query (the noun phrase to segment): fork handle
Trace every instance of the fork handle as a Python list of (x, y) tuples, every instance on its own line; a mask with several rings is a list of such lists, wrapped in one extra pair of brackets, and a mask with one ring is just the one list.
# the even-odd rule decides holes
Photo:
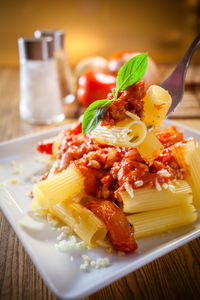
[(192, 43), (189, 47), (182, 59), (173, 72), (161, 85), (161, 87), (165, 88), (165, 85), (167, 85), (170, 83), (176, 82), (177, 86), (180, 86), (180, 84), (184, 83), (187, 70), (191, 59), (195, 51), (198, 47), (200, 44), (200, 32), (193, 41)]
[(182, 65), (186, 66), (185, 73), (186, 74), (190, 61), (195, 51), (198, 47), (200, 44), (200, 32), (193, 41), (191, 45), (189, 47), (182, 59), (181, 61), (175, 70), (181, 65), (184, 64)]
[(171, 106), (168, 111), (167, 116), (170, 114), (177, 108), (181, 101), (183, 97), (184, 90), (185, 84), (185, 78), (190, 61), (195, 50), (196, 50), (200, 43), (200, 33), (198, 33), (198, 34), (188, 49), (180, 62), (172, 73), (160, 86), (166, 90), (168, 90), (171, 95), (173, 95), (173, 101)]

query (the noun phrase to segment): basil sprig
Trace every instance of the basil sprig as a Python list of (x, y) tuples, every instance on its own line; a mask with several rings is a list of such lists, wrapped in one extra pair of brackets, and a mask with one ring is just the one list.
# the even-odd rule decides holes
[(82, 125), (82, 132), (84, 133), (88, 133), (95, 129), (100, 123), (102, 120), (106, 112), (109, 105), (111, 104), (112, 100), (105, 99), (103, 100), (98, 100), (92, 103), (87, 109), (84, 114)]
[(140, 80), (144, 75), (146, 71), (148, 64), (148, 53), (144, 53), (136, 56), (132, 58), (125, 64), (122, 67), (119, 71), (117, 77), (116, 87), (116, 91), (112, 90), (114, 99), (110, 100), (106, 99), (102, 100), (98, 100), (94, 102), (89, 106), (85, 112), (82, 124), (82, 133), (88, 133), (95, 129), (100, 123), (104, 117), (108, 107), (112, 101), (118, 100), (117, 99), (118, 92), (129, 88)]
[(140, 80), (144, 75), (146, 71), (148, 64), (148, 53), (143, 53), (145, 54), (140, 54), (134, 57), (127, 62), (127, 63), (122, 66), (118, 73), (117, 79), (116, 90), (116, 95), (117, 95), (119, 91), (124, 90), (129, 88)]

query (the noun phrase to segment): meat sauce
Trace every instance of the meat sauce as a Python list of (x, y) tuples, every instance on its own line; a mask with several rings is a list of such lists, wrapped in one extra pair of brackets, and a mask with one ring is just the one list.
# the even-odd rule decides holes
[[(135, 189), (145, 186), (149, 186), (156, 187), (156, 182), (160, 184), (166, 183), (174, 179), (183, 179), (184, 175), (182, 170), (175, 159), (171, 150), (170, 146), (183, 140), (183, 133), (177, 131), (175, 126), (171, 126), (155, 134), (157, 137), (165, 147), (164, 152), (157, 157), (153, 162), (145, 162), (140, 155), (136, 148), (124, 148), (105, 145), (94, 142), (89, 135), (83, 135), (81, 132), (81, 126), (79, 125), (73, 130), (70, 129), (65, 131), (62, 143), (58, 152), (56, 160), (50, 172), (54, 174), (60, 172), (68, 167), (70, 163), (74, 162), (81, 171), (85, 178), (85, 190), (88, 195), (92, 195), (99, 199), (113, 200), (117, 197), (120, 202), (119, 192), (127, 189), (127, 184)], [(159, 171), (164, 170), (168, 171), (164, 173)]]
[(170, 126), (160, 131), (155, 133), (156, 136), (159, 140), (164, 146), (165, 148), (174, 145), (174, 144), (183, 140), (183, 131), (177, 131), (176, 126)]
[[(103, 126), (112, 126), (116, 124), (118, 122), (123, 120), (127, 118), (126, 111), (128, 111), (135, 114), (141, 118), (142, 120), (144, 112), (143, 108), (144, 104), (143, 99), (145, 95), (145, 85), (144, 81), (139, 81), (129, 89), (122, 91), (118, 93), (118, 99), (112, 102), (108, 108), (103, 120), (101, 124)], [(109, 92), (107, 99), (112, 100), (113, 98), (113, 94)]]
[(106, 147), (95, 152), (91, 152), (83, 156), (83, 158), (74, 163), (81, 171), (85, 177), (85, 189), (86, 193), (90, 195), (95, 196), (100, 199), (107, 199), (114, 200), (114, 192), (118, 187), (117, 178), (112, 175), (112, 169), (114, 164), (121, 161), (124, 155), (124, 150), (120, 148)]

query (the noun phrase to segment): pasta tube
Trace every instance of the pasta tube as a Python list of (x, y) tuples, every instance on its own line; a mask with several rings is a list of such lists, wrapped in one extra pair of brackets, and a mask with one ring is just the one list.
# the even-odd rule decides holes
[(126, 119), (123, 121), (118, 122), (117, 125), (110, 128), (106, 126), (100, 126), (100, 125), (94, 129), (91, 133), (93, 139), (98, 142), (100, 143), (117, 146), (124, 147), (134, 147), (142, 143), (144, 140), (146, 136), (147, 130), (145, 125), (143, 121), (138, 120), (138, 116), (137, 119), (134, 120), (131, 118)]
[(197, 214), (193, 205), (189, 204), (190, 205), (184, 205), (146, 212), (135, 214), (127, 216), (129, 222), (134, 225), (135, 233), (135, 238), (137, 239), (149, 236), (166, 232), (173, 229), (193, 223), (197, 218)]
[(98, 241), (102, 241), (106, 238), (107, 230), (105, 224), (92, 212), (81, 204), (67, 201), (58, 204), (51, 208), (50, 212), (66, 224), (84, 241), (90, 246), (93, 247), (97, 246)]
[(198, 146), (198, 153), (200, 157), (200, 146)]
[(62, 140), (57, 140), (53, 143), (52, 152), (53, 157), (56, 157), (57, 154), (60, 146), (62, 142), (60, 141)]
[(36, 210), (40, 209), (40, 206), (37, 200), (34, 198), (32, 201), (31, 206), (33, 211), (38, 211)]
[(160, 87), (160, 86), (153, 85), (149, 87), (143, 100), (144, 100), (144, 111), (145, 115), (144, 122), (146, 124), (147, 128), (151, 127), (155, 127), (155, 129), (161, 129), (163, 124), (163, 122), (170, 107), (172, 102), (172, 99), (168, 91)]
[(119, 193), (120, 196), (123, 202), (123, 211), (126, 213), (133, 213), (146, 211), (164, 208), (171, 207), (183, 204), (188, 204), (192, 203), (192, 191), (189, 185), (186, 181), (182, 180), (178, 180), (176, 181), (169, 184), (171, 185), (167, 185), (167, 190), (163, 189), (159, 192), (157, 189), (148, 187), (140, 188), (134, 190), (134, 196), (132, 199), (126, 191)]
[(39, 205), (43, 208), (49, 208), (59, 203), (72, 196), (79, 191), (84, 190), (84, 178), (79, 169), (73, 164), (61, 173), (55, 175), (45, 180), (38, 183), (33, 186), (33, 197), (37, 200)]
[(137, 146), (137, 149), (140, 154), (145, 161), (152, 161), (156, 158), (163, 152), (164, 148), (164, 147), (161, 142), (160, 142), (152, 131), (148, 132), (144, 140), (141, 144)]
[(37, 200), (35, 199), (33, 199), (31, 205), (32, 209), (34, 212), (39, 213), (39, 215), (45, 216), (46, 215), (49, 213), (49, 209), (42, 209), (39, 204)]
[(198, 151), (198, 146), (197, 142), (193, 139), (191, 139), (191, 140), (185, 143), (181, 143), (181, 142), (176, 144), (171, 147), (173, 153), (177, 161), (182, 168), (184, 168), (185, 172), (185, 177), (192, 189), (193, 195), (193, 202), (194, 206), (198, 209), (200, 209), (200, 190), (199, 186), (200, 182), (200, 157)]

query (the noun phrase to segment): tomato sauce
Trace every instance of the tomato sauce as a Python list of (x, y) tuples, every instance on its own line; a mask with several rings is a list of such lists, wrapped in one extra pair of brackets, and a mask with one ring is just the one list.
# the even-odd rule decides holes
[(112, 176), (111, 171), (114, 164), (121, 161), (124, 155), (124, 151), (122, 148), (106, 147), (107, 148), (96, 150), (98, 151), (91, 152), (83, 156), (83, 158), (75, 162), (76, 166), (80, 169), (85, 178), (85, 190), (88, 195), (97, 196), (95, 197), (99, 198), (114, 200), (114, 191), (118, 186), (117, 182), (117, 178)]
[[(183, 140), (183, 133), (177, 131), (175, 126), (171, 126), (161, 131), (156, 133), (156, 135), (165, 148), (162, 154), (161, 154), (152, 162), (145, 162), (140, 155), (136, 148), (124, 148), (111, 146), (100, 144), (92, 140), (90, 134), (84, 136), (81, 132), (81, 126), (79, 125), (74, 129), (70, 129), (65, 131), (62, 143), (58, 152), (56, 160), (50, 172), (52, 174), (58, 173), (67, 168), (73, 161), (81, 171), (85, 178), (85, 190), (88, 195), (92, 195), (99, 199), (115, 200), (117, 197), (120, 202), (119, 192), (127, 190), (127, 185), (133, 189), (140, 188), (146, 186), (156, 187), (157, 182), (159, 184), (167, 183), (174, 179), (183, 179), (184, 177), (183, 171), (179, 166), (170, 148), (174, 143), (179, 142)], [(47, 179), (48, 173), (44, 175), (42, 179)]]
[[(127, 118), (126, 111), (128, 111), (137, 115), (138, 117), (143, 118), (144, 111), (143, 109), (144, 103), (142, 99), (144, 98), (145, 94), (145, 85), (144, 81), (139, 81), (129, 89), (122, 91), (118, 93), (118, 99), (112, 102), (108, 108), (103, 120), (101, 124), (103, 126), (110, 126), (114, 125), (118, 122), (123, 120)], [(113, 98), (113, 94), (109, 92), (107, 99), (112, 100)]]
[(38, 152), (47, 154), (51, 155), (52, 154), (53, 142), (46, 142), (48, 143), (44, 143), (38, 144), (38, 145), (36, 149)]
[(156, 135), (156, 136), (159, 140), (164, 146), (165, 147), (169, 147), (174, 144), (183, 140), (183, 131), (178, 131), (176, 130), (176, 126), (170, 126), (154, 134)]

